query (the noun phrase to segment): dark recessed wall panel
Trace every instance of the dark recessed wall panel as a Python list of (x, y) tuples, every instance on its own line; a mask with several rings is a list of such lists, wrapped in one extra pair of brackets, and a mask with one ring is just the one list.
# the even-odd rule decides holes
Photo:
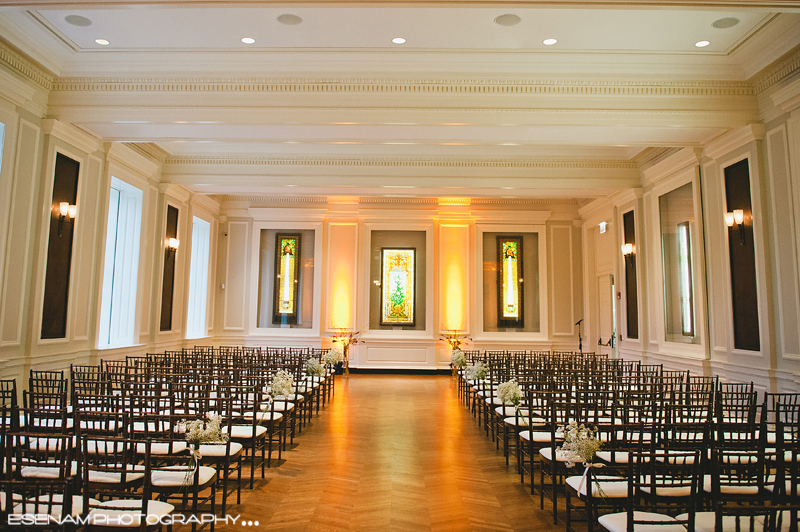
[(625, 259), (626, 316), (627, 330), (627, 337), (631, 339), (638, 339), (638, 290), (636, 270), (636, 252), (635, 225), (634, 210), (623, 214), (624, 243), (629, 243), (634, 245), (634, 253)]
[(725, 179), (727, 212), (732, 212), (736, 209), (742, 209), (744, 213), (744, 221), (741, 227), (734, 226), (729, 229), (729, 239), (734, 331), (734, 344), (736, 349), (760, 351), (760, 343), (755, 254), (748, 160), (744, 160), (724, 169)]
[[(172, 328), (172, 314), (174, 287), (175, 264), (177, 251), (170, 251), (164, 244), (164, 263), (161, 306), (160, 323), (160, 331), (170, 331)], [(178, 226), (178, 209), (172, 206), (167, 206), (167, 213), (165, 237), (164, 243), (171, 238), (177, 238)]]
[(73, 244), (73, 225), (67, 216), (62, 224), (59, 237), (59, 204), (65, 202), (76, 206), (78, 179), (80, 163), (58, 153), (56, 159), (52, 200), (45, 280), (41, 338), (45, 339), (62, 338), (66, 336), (67, 313), (72, 250)]

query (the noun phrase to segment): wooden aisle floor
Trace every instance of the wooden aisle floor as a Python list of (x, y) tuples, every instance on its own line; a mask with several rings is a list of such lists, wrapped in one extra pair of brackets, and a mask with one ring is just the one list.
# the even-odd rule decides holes
[[(295, 441), (295, 445), (261, 478), (258, 470), (254, 490), (243, 489), (241, 505), (229, 505), (228, 514), (242, 516), (236, 525), (217, 526), (217, 530), (341, 531), (346, 530), (377, 531), (563, 531), (563, 503), (558, 526), (553, 526), (550, 501), (545, 500), (545, 510), (539, 510), (539, 497), (529, 495), (530, 484), (520, 485), (513, 459), (507, 468), (503, 457), (457, 397), (455, 380), (444, 375), (358, 375), (347, 378), (337, 377), (335, 397)], [(242, 521), (258, 521), (258, 526), (242, 526)]]

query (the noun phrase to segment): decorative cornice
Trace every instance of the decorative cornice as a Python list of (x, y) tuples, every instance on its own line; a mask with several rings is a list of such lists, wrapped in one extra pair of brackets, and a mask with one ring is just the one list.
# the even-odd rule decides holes
[(269, 79), (247, 78), (87, 78), (57, 78), (53, 85), (54, 90), (65, 92), (246, 92), (269, 93), (398, 93), (533, 94), (642, 96), (746, 96), (755, 94), (749, 82), (728, 81), (638, 82), (600, 80), (592, 81), (568, 80), (496, 80), (468, 79), (428, 80), (421, 79), (335, 78), (283, 78)]
[(0, 40), (0, 63), (5, 65), (22, 76), (31, 80), (43, 88), (49, 91), (53, 88), (54, 76), (38, 65), (5, 43), (4, 41)]
[(764, 124), (758, 123), (742, 127), (718, 137), (709, 143), (705, 148), (703, 153), (710, 158), (716, 160), (741, 147), (748, 143), (763, 139), (765, 135), (765, 128)]
[(126, 146), (142, 155), (158, 162), (163, 165), (167, 160), (170, 154), (154, 143), (138, 143), (133, 142), (129, 143), (122, 143)]
[(607, 159), (542, 159), (496, 158), (467, 159), (451, 158), (411, 158), (365, 157), (244, 157), (237, 156), (225, 157), (200, 156), (190, 157), (171, 157), (166, 160), (167, 165), (228, 165), (315, 166), (350, 166), (433, 167), (509, 168), (622, 169), (637, 169), (637, 165), (634, 161)]
[[(334, 205), (347, 204), (351, 205), (388, 204), (419, 205), (439, 205), (440, 197), (390, 196), (309, 196), (240, 195), (230, 194), (228, 195), (213, 195), (208, 197), (220, 203), (244, 203), (256, 205), (273, 204), (295, 204), (310, 203), (317, 204), (326, 203)], [(574, 199), (546, 198), (523, 198), (465, 197), (460, 199), (463, 205), (477, 205), (492, 206), (496, 205), (537, 206), (543, 207), (558, 206), (578, 207), (578, 201)]]
[(753, 86), (757, 95), (779, 83), (796, 72), (800, 69), (800, 49), (799, 49), (776, 64), (766, 72), (753, 78)]

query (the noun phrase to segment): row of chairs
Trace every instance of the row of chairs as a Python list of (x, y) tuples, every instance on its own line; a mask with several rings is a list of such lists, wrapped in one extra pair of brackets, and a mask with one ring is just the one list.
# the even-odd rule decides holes
[[(687, 372), (669, 372), (660, 366), (636, 364), (581, 353), (554, 356), (548, 354), (468, 352), (468, 365), (485, 364), (487, 378), (470, 380), (468, 368), (459, 369), (459, 393), (498, 448), (502, 440), (506, 462), (514, 449), (522, 482), (528, 474), (533, 494), (537, 468), (542, 509), (546, 495), (552, 499), (554, 524), (558, 518), (558, 493), (566, 488), (568, 529), (576, 509), (587, 516), (590, 532), (597, 520), (599, 510), (610, 511), (625, 508), (628, 503), (647, 499), (634, 483), (636, 478), (659, 478), (654, 468), (663, 461), (642, 458), (635, 471), (629, 470), (635, 455), (697, 452), (702, 475), (711, 478), (739, 478), (721, 470), (729, 462), (751, 457), (751, 473), (759, 463), (763, 482), (774, 489), (760, 491), (764, 508), (784, 506), (796, 496), (797, 472), (793, 458), (798, 442), (797, 415), (800, 394), (766, 394), (760, 403), (753, 384), (720, 383), (717, 378), (692, 376)], [(604, 445), (597, 459), (605, 462), (605, 469), (588, 468), (584, 475), (570, 476), (570, 457), (557, 450), (564, 442), (561, 428), (573, 421), (593, 426)], [(504, 405), (498, 396), (499, 384), (515, 378), (522, 392), (519, 406)], [(723, 493), (730, 489), (715, 490), (713, 481), (697, 487), (708, 498), (692, 498), (713, 509), (719, 504), (730, 505)], [(604, 496), (592, 498), (591, 483), (596, 471), (602, 471), (596, 484)], [(757, 457), (764, 450), (763, 460)]]
[[(254, 472), (260, 465), (262, 479), (275, 451), (279, 460), (298, 429), (311, 420), (333, 393), (333, 373), (329, 367), (320, 377), (305, 374), (307, 359), (320, 357), (321, 352), (259, 352), (229, 348), (223, 352), (201, 349), (127, 358), (124, 362), (103, 362), (96, 366), (72, 366), (69, 379), (61, 372), (32, 371), (19, 406), (15, 381), (0, 381), (0, 412), (3, 456), (3, 471), (0, 504), (3, 521), (31, 513), (56, 518), (95, 516), (92, 528), (111, 530), (116, 519), (149, 514), (154, 522), (137, 521), (136, 525), (143, 530), (159, 527), (178, 505), (183, 516), (206, 516), (191, 521), (193, 531), (201, 521), (215, 526), (209, 517), (217, 514), (217, 490), (222, 491), (222, 510), (227, 507), (228, 496), (235, 491), (240, 504), (243, 462), (250, 465), (250, 488), (254, 486)], [(210, 415), (218, 416), (224, 441), (205, 443), (193, 449), (185, 439), (186, 420), (207, 420)], [(272, 397), (270, 386), (278, 370), (288, 371), (295, 381), (292, 394)], [(55, 528), (69, 529), (69, 523)]]

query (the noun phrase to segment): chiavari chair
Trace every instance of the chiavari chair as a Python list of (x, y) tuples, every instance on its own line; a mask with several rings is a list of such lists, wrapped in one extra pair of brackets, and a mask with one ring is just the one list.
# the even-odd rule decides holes
[[(628, 495), (625, 500), (627, 511), (607, 514), (599, 517), (598, 523), (610, 532), (625, 532), (638, 530), (672, 532), (683, 532), (687, 530), (695, 530), (695, 521), (699, 471), (699, 459), (700, 451), (687, 451), (674, 456), (674, 463), (668, 464), (662, 461), (655, 460), (650, 452), (632, 454), (628, 467)], [(664, 494), (672, 495), (665, 498)]]
[(78, 529), (78, 521), (84, 514), (84, 500), (72, 479), (50, 479), (0, 480), (0, 519), (9, 529), (74, 531)]
[[(267, 441), (272, 439), (271, 431), (275, 426), (271, 423), (263, 423), (261, 418), (262, 404), (269, 402), (262, 395), (262, 388), (257, 386), (237, 385), (230, 385), (219, 388), (219, 397), (227, 402), (231, 411), (232, 425), (226, 430), (230, 440), (243, 445), (244, 457), (250, 463), (250, 486), (252, 490), (254, 483), (254, 474), (259, 454), (262, 467), (262, 479), (265, 473)], [(275, 413), (269, 408), (269, 419)]]

